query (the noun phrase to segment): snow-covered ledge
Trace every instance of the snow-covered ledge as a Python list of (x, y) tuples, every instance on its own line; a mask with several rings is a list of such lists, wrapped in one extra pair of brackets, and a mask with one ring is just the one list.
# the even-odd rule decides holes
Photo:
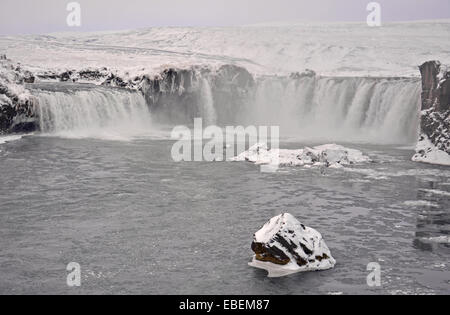
[(314, 229), (306, 226), (301, 223), (292, 215), (288, 213), (284, 213), (272, 218), (258, 231), (254, 235), (254, 239), (251, 247), (255, 254), (252, 261), (248, 265), (261, 269), (268, 270), (268, 277), (280, 277), (299, 272), (323, 270), (333, 268), (336, 262), (324, 241), (321, 234)]

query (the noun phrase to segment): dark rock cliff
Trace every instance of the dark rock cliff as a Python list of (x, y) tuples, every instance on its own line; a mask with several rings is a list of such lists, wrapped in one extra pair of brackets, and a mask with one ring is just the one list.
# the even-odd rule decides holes
[(428, 61), (420, 66), (420, 70), (422, 77), (422, 99), (420, 129), (420, 134), (416, 152), (413, 158), (414, 161), (441, 164), (448, 164), (450, 161), (450, 71), (438, 61)]
[(254, 80), (251, 74), (244, 68), (232, 65), (224, 65), (216, 71), (202, 67), (192, 67), (188, 69), (166, 69), (159, 75), (152, 78), (145, 77), (139, 85), (139, 89), (143, 92), (149, 105), (153, 115), (156, 115), (160, 121), (166, 120), (171, 122), (192, 123), (193, 118), (203, 116), (200, 111), (201, 105), (205, 102), (204, 97), (205, 90), (210, 89), (219, 120), (217, 123), (222, 124), (235, 121), (236, 116), (245, 105), (245, 101), (247, 94), (255, 84)]

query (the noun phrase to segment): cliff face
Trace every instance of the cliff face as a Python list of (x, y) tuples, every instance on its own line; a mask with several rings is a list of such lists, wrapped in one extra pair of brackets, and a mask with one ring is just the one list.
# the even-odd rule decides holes
[[(42, 72), (34, 74), (22, 68), (20, 64), (16, 64), (2, 55), (0, 59), (0, 133), (27, 132), (39, 130), (38, 101), (26, 88), (25, 83), (46, 82), (63, 83), (61, 82), (85, 83), (140, 91), (144, 96), (149, 107), (156, 118), (161, 121), (180, 122), (184, 123), (191, 122), (192, 118), (202, 116), (198, 105), (209, 101), (204, 98), (214, 97), (213, 103), (217, 104), (218, 116), (223, 117), (225, 121), (233, 119), (244, 105), (246, 96), (254, 81), (249, 72), (243, 68), (231, 65), (225, 65), (215, 70), (205, 67), (193, 66), (186, 69), (169, 68), (154, 76), (142, 75), (127, 79), (121, 78), (107, 68), (78, 70), (69, 70), (61, 73), (53, 71)], [(231, 107), (229, 99), (235, 100)]]
[(15, 65), (3, 55), (0, 58), (0, 133), (15, 132), (26, 132), (33, 131), (37, 128), (37, 124), (34, 112), (36, 101), (23, 86), (24, 83), (34, 83), (34, 75), (28, 71), (22, 69), (19, 65)]
[(191, 123), (194, 117), (204, 117), (199, 106), (208, 102), (208, 96), (214, 104), (218, 119), (217, 123), (222, 124), (230, 123), (234, 122), (236, 117), (245, 106), (247, 95), (254, 85), (254, 79), (250, 73), (244, 68), (232, 65), (225, 65), (214, 71), (208, 68), (195, 66), (188, 69), (166, 69), (157, 76), (152, 78), (143, 77), (138, 85), (138, 89), (142, 91), (151, 110), (153, 115), (157, 117), (159, 121), (166, 121), (184, 123)]
[(437, 164), (450, 165), (450, 71), (438, 61), (430, 61), (420, 65), (420, 70), (422, 77), (422, 100), (420, 130), (420, 135), (413, 161)]

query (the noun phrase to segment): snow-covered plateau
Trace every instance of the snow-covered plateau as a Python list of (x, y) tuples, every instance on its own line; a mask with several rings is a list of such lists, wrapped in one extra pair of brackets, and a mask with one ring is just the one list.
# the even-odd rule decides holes
[(256, 74), (286, 74), (312, 69), (321, 75), (338, 76), (418, 76), (417, 66), (425, 61), (437, 59), (446, 64), (450, 64), (448, 35), (450, 31), (450, 20), (432, 21), (385, 23), (383, 27), (372, 28), (363, 23), (319, 23), (309, 22), (228, 27), (169, 27), (134, 30), (87, 33), (63, 33), (42, 35), (0, 36), (0, 51), (22, 64), (42, 70), (79, 70), (87, 67), (98, 68), (106, 67), (118, 70), (123, 78), (127, 73), (131, 76), (147, 73), (157, 73), (168, 67), (184, 68), (194, 64), (201, 65), (213, 65), (234, 64), (242, 66)]

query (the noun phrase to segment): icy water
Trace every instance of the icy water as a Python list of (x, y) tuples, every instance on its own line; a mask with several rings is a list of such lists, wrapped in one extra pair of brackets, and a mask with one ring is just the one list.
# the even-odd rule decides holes
[[(228, 162), (172, 162), (170, 155), (172, 141), (144, 139), (126, 142), (34, 136), (0, 145), (0, 294), (38, 293), (75, 294), (139, 293), (154, 294), (387, 294), (450, 294), (449, 258), (450, 254), (450, 168), (411, 163), (412, 149), (389, 146), (347, 146), (360, 149), (374, 159), (373, 163), (342, 170), (327, 169), (323, 175), (318, 169), (284, 168), (273, 174), (261, 173), (258, 167), (250, 163)], [(305, 224), (320, 230), (338, 263), (332, 270), (291, 275), (285, 278), (269, 279), (264, 271), (247, 266), (252, 254), (250, 247), (253, 233), (271, 217), (282, 212), (290, 212)], [(77, 262), (81, 265), (82, 281), (80, 288), (69, 288), (66, 284), (68, 262)], [(381, 287), (369, 287), (366, 283), (368, 262), (378, 262), (381, 267)], [(281, 145), (287, 148), (300, 148), (304, 144), (291, 142)]]

